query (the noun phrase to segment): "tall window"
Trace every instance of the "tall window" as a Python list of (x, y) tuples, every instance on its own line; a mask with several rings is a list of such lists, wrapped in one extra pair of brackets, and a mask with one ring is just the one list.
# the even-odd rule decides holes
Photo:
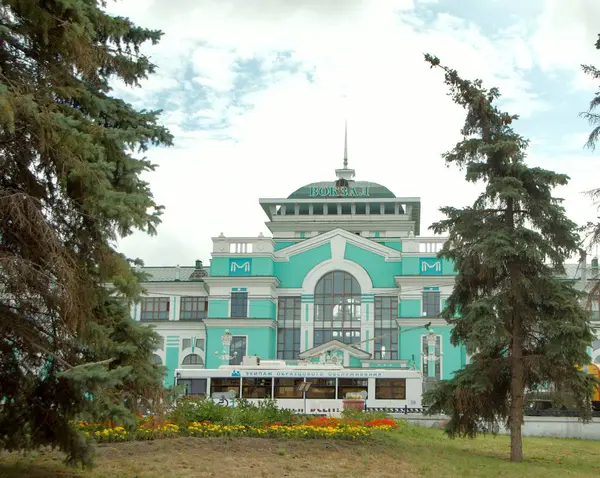
[(206, 318), (207, 305), (207, 301), (205, 297), (193, 297), (182, 297), (180, 304), (180, 320), (201, 320)]
[(314, 297), (315, 310), (314, 325), (314, 347), (332, 340), (338, 340), (344, 343), (349, 344), (360, 342), (361, 298), (361, 290), (357, 280), (349, 273), (342, 271), (333, 271), (323, 276), (316, 285)]
[(168, 297), (148, 297), (142, 299), (141, 306), (141, 320), (169, 320), (170, 300)]
[(425, 317), (439, 317), (441, 310), (441, 299), (439, 291), (423, 291), (423, 311)]
[(300, 327), (301, 303), (301, 299), (298, 295), (297, 297), (280, 297), (278, 303), (277, 359), (297, 359), (300, 352), (300, 343), (301, 331)]
[(248, 292), (231, 292), (231, 317), (246, 318), (248, 309)]
[(398, 300), (397, 296), (389, 297), (376, 297), (374, 305), (374, 329), (375, 343), (374, 358), (382, 360), (398, 360), (398, 330), (396, 320), (398, 313)]
[(233, 357), (229, 361), (229, 365), (240, 365), (244, 357), (247, 353), (247, 336), (233, 336), (232, 341), (230, 347), (230, 353)]

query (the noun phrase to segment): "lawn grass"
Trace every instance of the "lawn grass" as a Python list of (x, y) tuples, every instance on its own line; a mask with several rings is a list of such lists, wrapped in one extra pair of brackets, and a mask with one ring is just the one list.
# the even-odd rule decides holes
[(327, 441), (318, 440), (300, 441), (280, 441), (255, 438), (182, 438), (142, 442), (115, 443), (97, 446), (96, 468), (89, 471), (74, 470), (61, 465), (62, 456), (54, 452), (38, 452), (25, 456), (6, 454), (0, 456), (0, 476), (9, 478), (26, 476), (34, 478), (49, 477), (210, 477), (304, 477), (308, 476), (329, 477), (364, 476), (383, 477), (529, 477), (600, 477), (600, 443), (596, 441), (542, 438), (525, 438), (524, 443), (525, 462), (518, 464), (509, 462), (509, 438), (505, 436), (483, 436), (474, 440), (464, 439), (449, 440), (440, 430), (403, 426), (398, 431), (377, 433), (373, 439), (363, 442)]

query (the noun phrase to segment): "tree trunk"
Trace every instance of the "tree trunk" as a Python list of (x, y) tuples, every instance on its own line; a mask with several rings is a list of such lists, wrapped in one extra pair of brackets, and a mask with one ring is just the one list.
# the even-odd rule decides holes
[(510, 457), (511, 461), (516, 462), (521, 462), (523, 458), (522, 443), (522, 428), (524, 408), (524, 374), (522, 356), (522, 347), (523, 343), (521, 317), (516, 313), (513, 319), (512, 357), (511, 368), (511, 396), (510, 419), (511, 450)]
[[(524, 409), (524, 366), (522, 358), (523, 350), (523, 327), (522, 320), (518, 308), (521, 301), (517, 300), (520, 294), (520, 288), (517, 279), (519, 275), (519, 265), (514, 263), (509, 265), (510, 277), (513, 296), (512, 330), (511, 365), (511, 388), (510, 392), (511, 396), (510, 417), (511, 450), (510, 457), (512, 462), (521, 462), (523, 458), (522, 445), (522, 429)], [(510, 229), (514, 229), (514, 203), (512, 199), (507, 199), (507, 224)]]

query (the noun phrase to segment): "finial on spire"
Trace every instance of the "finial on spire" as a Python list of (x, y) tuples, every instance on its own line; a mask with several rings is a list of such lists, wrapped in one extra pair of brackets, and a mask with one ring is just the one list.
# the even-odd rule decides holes
[(347, 138), (347, 118), (345, 121), (345, 127), (344, 146), (344, 153), (343, 164), (343, 168), (346, 169), (348, 168), (348, 157)]

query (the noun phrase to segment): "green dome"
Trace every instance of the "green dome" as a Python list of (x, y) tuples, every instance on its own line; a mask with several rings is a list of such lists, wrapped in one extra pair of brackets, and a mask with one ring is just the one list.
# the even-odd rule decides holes
[(335, 181), (318, 182), (311, 183), (298, 189), (289, 196), (288, 199), (330, 198), (351, 197), (378, 198), (383, 198), (390, 199), (396, 197), (392, 191), (385, 187), (377, 183), (364, 181), (349, 181), (349, 185), (346, 189), (338, 190)]

